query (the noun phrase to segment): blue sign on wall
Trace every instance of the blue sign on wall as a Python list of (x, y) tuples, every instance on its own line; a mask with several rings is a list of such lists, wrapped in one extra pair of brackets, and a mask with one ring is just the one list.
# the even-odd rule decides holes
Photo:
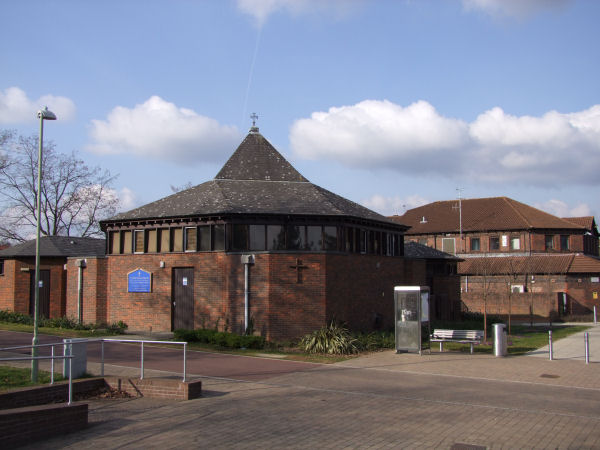
[(138, 292), (147, 293), (151, 292), (151, 284), (152, 273), (148, 272), (141, 269), (138, 269), (129, 273), (128, 274), (128, 292)]

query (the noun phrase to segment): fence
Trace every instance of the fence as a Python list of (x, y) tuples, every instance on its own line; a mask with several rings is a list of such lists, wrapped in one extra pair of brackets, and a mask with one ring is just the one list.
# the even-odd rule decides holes
[[(29, 348), (30, 349), (44, 347), (51, 347), (51, 356), (26, 356), (20, 357), (0, 358), (0, 361), (14, 361), (51, 360), (51, 377), (50, 384), (54, 384), (54, 360), (59, 359), (65, 360), (66, 359), (72, 360), (72, 346), (68, 346), (70, 353), (69, 355), (63, 355), (55, 356), (54, 351), (54, 347), (58, 345), (64, 345), (64, 343), (54, 343), (52, 344), (44, 344), (20, 346), (4, 348), (0, 348), (0, 352), (5, 351)], [(70, 406), (72, 402), (72, 363), (69, 364), (68, 403)]]
[(186, 382), (187, 360), (187, 342), (167, 341), (136, 340), (107, 338), (91, 340), (90, 341), (101, 341), (101, 376), (104, 376), (104, 364), (105, 354), (104, 343), (107, 342), (134, 343), (141, 343), (140, 352), (140, 379), (144, 379), (144, 344), (160, 344), (179, 345), (183, 345), (183, 382)]

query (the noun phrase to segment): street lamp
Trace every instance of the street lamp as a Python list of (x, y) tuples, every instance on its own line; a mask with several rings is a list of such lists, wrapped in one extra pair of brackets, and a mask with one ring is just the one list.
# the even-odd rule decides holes
[(40, 122), (38, 157), (37, 189), (36, 220), (36, 249), (35, 272), (34, 297), (34, 330), (32, 342), (32, 352), (31, 373), (31, 378), (32, 382), (37, 382), (38, 376), (38, 360), (34, 358), (38, 355), (37, 347), (38, 343), (38, 327), (39, 305), (40, 261), (40, 225), (41, 203), (41, 188), (42, 166), (43, 134), (43, 120), (56, 120), (56, 115), (45, 107), (45, 109), (37, 111), (37, 116)]

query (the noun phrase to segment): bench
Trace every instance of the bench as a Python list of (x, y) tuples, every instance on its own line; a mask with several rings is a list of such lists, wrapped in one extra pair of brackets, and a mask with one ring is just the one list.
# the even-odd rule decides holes
[(443, 352), (443, 342), (455, 342), (467, 344), (470, 344), (470, 353), (473, 354), (473, 345), (481, 344), (484, 334), (482, 330), (459, 330), (439, 329), (435, 329), (433, 333), (430, 337), (430, 342), (440, 342), (440, 352)]

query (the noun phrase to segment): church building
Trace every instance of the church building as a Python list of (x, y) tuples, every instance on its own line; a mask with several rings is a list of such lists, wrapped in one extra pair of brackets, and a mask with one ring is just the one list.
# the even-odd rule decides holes
[(407, 227), (309, 182), (260, 134), (258, 128), (253, 128), (214, 179), (101, 222), (101, 228), (107, 234), (106, 269), (106, 318), (108, 322), (125, 321), (131, 330), (164, 331), (176, 329), (213, 328), (241, 333), (247, 330), (271, 340), (293, 339), (321, 327), (333, 319), (346, 323), (351, 329), (368, 331), (393, 327), (393, 294), (395, 285), (424, 285), (426, 281), (426, 261), (404, 259), (404, 233)]

